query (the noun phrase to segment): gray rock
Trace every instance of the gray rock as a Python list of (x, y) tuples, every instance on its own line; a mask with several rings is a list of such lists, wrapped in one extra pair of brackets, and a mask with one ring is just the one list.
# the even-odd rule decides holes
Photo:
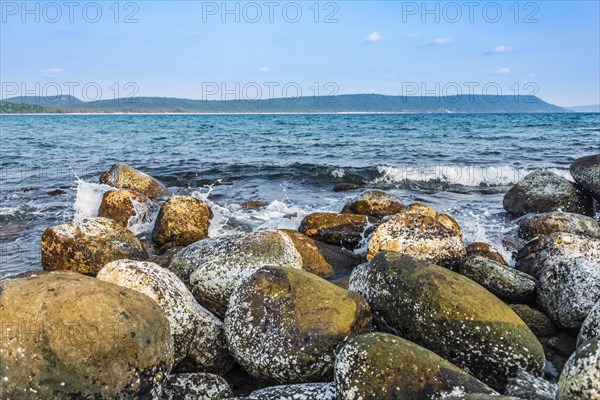
[(357, 214), (368, 215), (377, 218), (381, 218), (389, 215), (393, 215), (401, 211), (404, 207), (403, 203), (397, 196), (378, 190), (367, 190), (357, 196), (346, 203), (341, 212), (345, 214)]
[(335, 383), (302, 383), (304, 384), (284, 385), (264, 388), (251, 393), (245, 398), (249, 400), (336, 400)]
[(570, 171), (575, 181), (580, 185), (598, 201), (600, 201), (600, 154), (599, 154), (578, 158), (570, 165)]
[(578, 214), (555, 211), (546, 213), (529, 215), (520, 220), (518, 233), (519, 237), (529, 240), (556, 232), (572, 233), (577, 235), (600, 238), (600, 225), (593, 218)]
[(379, 220), (376, 218), (364, 215), (329, 213), (311, 213), (304, 218), (298, 230), (305, 235), (321, 242), (344, 247), (351, 250), (358, 248), (374, 230), (377, 225)]
[(600, 400), (600, 337), (597, 337), (582, 344), (566, 363), (558, 383), (558, 400)]
[(221, 377), (217, 375), (206, 373), (186, 373), (169, 375), (162, 387), (162, 393), (161, 400), (218, 400), (232, 397), (233, 393), (228, 383)]
[(577, 341), (577, 347), (581, 346), (585, 342), (592, 339), (597, 336), (600, 336), (600, 299), (593, 307), (584, 321), (578, 336)]
[(556, 398), (558, 388), (557, 385), (546, 380), (535, 376), (525, 371), (520, 370), (515, 377), (509, 378), (506, 393), (509, 395), (530, 400), (555, 400)]

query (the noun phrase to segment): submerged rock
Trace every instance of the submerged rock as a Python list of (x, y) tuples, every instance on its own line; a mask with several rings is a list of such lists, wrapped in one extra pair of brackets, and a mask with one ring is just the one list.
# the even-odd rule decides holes
[(217, 375), (206, 373), (185, 373), (169, 375), (162, 387), (162, 393), (161, 400), (215, 400), (226, 399), (232, 397), (233, 393), (228, 383), (221, 377)]
[[(98, 216), (108, 218), (117, 222), (126, 228), (130, 219), (136, 216), (137, 210), (142, 208), (149, 211), (151, 207), (151, 202), (149, 198), (142, 194), (126, 189), (122, 189), (118, 190), (110, 190), (104, 193), (101, 204), (98, 211)], [(142, 207), (138, 206), (136, 207), (136, 203), (142, 205)]]
[(474, 242), (466, 247), (466, 257), (479, 256), (484, 257), (501, 264), (508, 266), (508, 264), (501, 254), (491, 245), (487, 243), (479, 242)]
[(583, 323), (581, 329), (577, 338), (577, 347), (581, 346), (585, 342), (592, 339), (597, 336), (600, 336), (600, 300), (598, 300), (589, 313)]
[(67, 270), (94, 276), (106, 263), (121, 259), (132, 259), (141, 260), (149, 258), (142, 245), (132, 232), (123, 227), (113, 220), (105, 218), (89, 218), (79, 222), (69, 223), (47, 228), (42, 235), (41, 247), (43, 268), (48, 271)]
[(368, 246), (367, 260), (371, 260), (381, 251), (392, 251), (397, 252), (430, 262), (449, 267), (454, 267), (459, 265), (466, 253), (462, 238), (462, 234), (458, 225), (450, 216), (438, 213), (430, 207), (420, 204), (414, 204), (379, 225), (370, 240)]
[(600, 400), (600, 337), (597, 337), (582, 344), (566, 363), (560, 377), (558, 384), (558, 400)]
[(212, 212), (208, 206), (202, 201), (190, 196), (173, 196), (162, 206), (158, 215), (153, 232), (153, 240), (159, 247), (168, 244), (172, 246), (186, 246), (199, 240), (207, 238), (210, 221), (213, 216)]
[(509, 378), (506, 393), (515, 397), (519, 398), (533, 400), (555, 400), (556, 398), (558, 388), (556, 384), (550, 382), (521, 370), (514, 377)]
[(300, 226), (299, 231), (307, 236), (319, 241), (347, 248), (352, 250), (360, 246), (361, 242), (366, 240), (376, 227), (377, 219), (369, 216), (350, 214), (322, 213), (311, 213), (305, 217)]
[(223, 316), (226, 310), (232, 292), (241, 282), (263, 266), (278, 266), (302, 269), (302, 259), (289, 236), (282, 232), (274, 230), (267, 230), (243, 235), (236, 235), (205, 239), (188, 246), (173, 257), (169, 269), (173, 271), (185, 282), (189, 282), (193, 288), (193, 294), (200, 303), (219, 316)]
[(377, 218), (395, 214), (401, 211), (404, 207), (403, 203), (397, 196), (378, 190), (367, 190), (346, 203), (341, 212), (344, 214), (358, 214), (371, 216)]
[(255, 391), (243, 398), (250, 400), (336, 400), (335, 383), (301, 383), (303, 384), (285, 385), (269, 387)]
[(170, 271), (150, 262), (143, 262), (128, 260), (119, 260), (106, 265), (97, 275), (98, 279), (131, 289), (146, 295), (156, 302), (163, 311), (169, 321), (174, 344), (174, 356), (176, 365), (185, 360), (191, 365), (193, 371), (224, 373), (231, 367), (233, 361), (229, 354), (225, 340), (222, 322), (216, 317), (197, 303), (192, 295), (182, 282)]
[(104, 171), (100, 178), (100, 182), (118, 188), (129, 189), (145, 195), (151, 199), (155, 199), (159, 197), (168, 196), (171, 194), (165, 186), (156, 179), (126, 164), (120, 163), (115, 163), (108, 170)]
[(350, 290), (359, 292), (365, 296), (374, 314), (374, 318), (379, 328), (420, 344), (469, 372), (494, 388), (502, 389), (507, 379), (521, 369), (540, 375), (544, 367), (544, 355), (541, 345), (527, 326), (506, 304), (473, 281), (448, 269), (393, 252), (382, 252), (369, 263), (361, 265), (353, 271), (350, 281)]
[(542, 312), (527, 305), (523, 304), (513, 304), (509, 306), (527, 325), (530, 329), (538, 338), (551, 336), (557, 332), (557, 328), (548, 316)]
[(19, 399), (93, 398), (98, 399), (149, 399), (173, 365), (173, 345), (168, 321), (159, 307), (148, 297), (134, 291), (71, 272), (54, 272), (26, 278), (0, 280), (0, 309), (2, 313), (2, 338), (0, 342), (2, 391), (6, 398)]
[(540, 213), (559, 210), (569, 212), (589, 215), (593, 214), (592, 202), (590, 197), (582, 191), (573, 183), (549, 171), (536, 170), (525, 177), (509, 190), (504, 197), (503, 204), (506, 211), (513, 216), (521, 216), (531, 212), (536, 213)]
[(583, 187), (583, 189), (598, 201), (600, 201), (600, 154), (599, 154), (578, 158), (571, 164), (570, 169), (571, 174), (576, 182)]
[(352, 338), (337, 355), (335, 366), (335, 378), (337, 395), (340, 400), (418, 399), (439, 398), (446, 394), (457, 391), (464, 393), (495, 393), (489, 387), (431, 351), (407, 340), (385, 333), (369, 333)]
[(365, 183), (339, 183), (334, 186), (333, 189), (334, 192), (349, 191), (359, 189), (365, 186)]
[(530, 240), (556, 232), (571, 233), (589, 237), (600, 238), (600, 225), (592, 218), (578, 214), (555, 211), (557, 212), (553, 212), (531, 215), (526, 217), (519, 221), (519, 226), (518, 235), (526, 240)]
[(257, 378), (278, 383), (322, 382), (331, 379), (335, 354), (347, 339), (363, 332), (371, 324), (371, 313), (366, 301), (358, 294), (348, 292), (310, 273), (292, 268), (265, 267), (255, 273), (235, 290), (231, 298), (225, 320), (225, 331), (229, 347), (234, 357), (244, 369)]

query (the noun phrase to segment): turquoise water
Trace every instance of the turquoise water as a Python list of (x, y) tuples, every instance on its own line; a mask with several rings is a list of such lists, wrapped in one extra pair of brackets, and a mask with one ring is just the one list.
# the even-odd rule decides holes
[[(96, 183), (102, 171), (115, 162), (125, 162), (158, 178), (175, 192), (192, 194), (209, 200), (216, 212), (210, 231), (212, 236), (272, 227), (296, 227), (305, 214), (317, 210), (338, 211), (346, 200), (360, 191), (333, 192), (336, 183), (350, 182), (387, 190), (397, 194), (407, 202), (422, 201), (454, 216), (462, 226), (466, 241), (486, 240), (499, 245), (504, 237), (514, 234), (514, 224), (506, 218), (501, 205), (502, 196), (511, 185), (535, 168), (547, 168), (569, 179), (568, 166), (576, 157), (600, 152), (600, 114), (571, 114), (419, 115), (72, 115), (0, 116), (1, 144), (0, 165), (0, 277), (40, 267), (39, 240), (45, 227), (93, 214), (104, 188)], [(244, 210), (238, 205), (247, 200), (261, 200), (270, 204), (262, 210)], [(132, 229), (142, 237), (147, 236), (151, 220)], [(49, 195), (54, 189), (61, 189), (65, 194)]]

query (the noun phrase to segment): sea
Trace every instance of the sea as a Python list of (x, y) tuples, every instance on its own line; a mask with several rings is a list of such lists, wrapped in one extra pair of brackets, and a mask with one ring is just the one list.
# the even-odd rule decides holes
[[(48, 227), (96, 215), (102, 195), (110, 187), (98, 183), (101, 173), (116, 162), (124, 162), (159, 179), (175, 193), (191, 195), (207, 201), (215, 214), (208, 231), (211, 237), (272, 228), (297, 228), (306, 214), (317, 211), (338, 212), (349, 199), (366, 189), (379, 189), (398, 195), (405, 203), (422, 202), (455, 218), (461, 226), (465, 242), (484, 241), (495, 245), (509, 260), (512, 255), (506, 243), (516, 236), (516, 223), (507, 216), (502, 206), (503, 196), (510, 187), (535, 169), (546, 169), (572, 180), (568, 170), (570, 163), (579, 157), (600, 152), (600, 114), (588, 113), (552, 114), (310, 114), (208, 115), (204, 114), (8, 115), (0, 115), (0, 278), (41, 268), (40, 242), (43, 231)], [(142, 239), (149, 239), (157, 210), (143, 218), (131, 219), (129, 228)], [(334, 191), (335, 185), (352, 182), (362, 187), (347, 191)], [(246, 201), (263, 201), (265, 206), (258, 209), (243, 208)]]

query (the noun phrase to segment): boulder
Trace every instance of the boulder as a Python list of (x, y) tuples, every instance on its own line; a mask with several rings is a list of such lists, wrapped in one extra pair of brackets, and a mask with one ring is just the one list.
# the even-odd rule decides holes
[(529, 215), (520, 220), (518, 234), (523, 239), (529, 240), (556, 232), (571, 233), (596, 238), (600, 238), (600, 225), (593, 218), (578, 214), (556, 211), (546, 213)]
[(68, 270), (94, 276), (107, 263), (121, 259), (129, 259), (142, 260), (148, 257), (146, 252), (134, 234), (113, 220), (105, 218), (89, 218), (81, 221), (47, 228), (42, 235), (41, 246), (43, 268), (48, 271), (63, 270)]
[(220, 376), (208, 373), (182, 373), (178, 374), (169, 375), (162, 386), (162, 393), (161, 400), (217, 400), (231, 398), (233, 394), (229, 384)]
[(557, 328), (548, 316), (540, 311), (524, 304), (513, 304), (509, 306), (527, 325), (530, 329), (538, 338), (543, 337), (548, 337), (553, 335), (557, 332)]
[(186, 367), (192, 371), (224, 373), (232, 366), (233, 361), (227, 349), (222, 322), (216, 317), (197, 303), (193, 296), (182, 282), (172, 272), (153, 263), (128, 260), (119, 260), (108, 264), (97, 274), (98, 279), (131, 289), (146, 295), (158, 304), (169, 321), (174, 345), (174, 361), (175, 365), (186, 362)]
[(170, 248), (160, 255), (156, 255), (150, 258), (149, 261), (159, 265), (164, 268), (168, 268), (174, 256), (185, 247), (179, 246)]
[(555, 384), (521, 370), (514, 377), (509, 378), (506, 393), (519, 398), (531, 400), (555, 400), (556, 398), (558, 386)]
[(468, 258), (474, 256), (480, 256), (484, 257), (501, 264), (508, 266), (508, 264), (505, 260), (503, 256), (491, 245), (487, 243), (479, 242), (474, 242), (466, 247), (466, 257)]
[(504, 197), (503, 202), (504, 209), (511, 215), (516, 217), (531, 213), (541, 213), (560, 210), (562, 211), (582, 214), (593, 215), (592, 199), (573, 183), (549, 171), (536, 170), (525, 177), (509, 190)]
[(457, 267), (466, 254), (459, 225), (450, 216), (438, 213), (430, 207), (420, 204), (414, 204), (382, 223), (378, 226), (368, 244), (367, 260), (371, 260), (381, 251), (393, 251), (408, 255), (416, 258), (448, 267)]
[(2, 313), (2, 337), (0, 341), (2, 392), (5, 398), (24, 399), (92, 398), (97, 399), (149, 399), (173, 365), (173, 344), (169, 329), (169, 323), (160, 308), (148, 297), (137, 292), (79, 274), (68, 272), (54, 272), (48, 274), (0, 281), (0, 309)]
[(258, 390), (246, 396), (245, 399), (252, 400), (336, 400), (335, 383), (303, 383), (301, 384), (274, 386)]
[(402, 400), (442, 398), (452, 392), (473, 393), (495, 393), (489, 387), (451, 363), (425, 348), (399, 337), (384, 333), (368, 333), (351, 339), (342, 349), (336, 358), (335, 367), (335, 378), (337, 395), (339, 400), (366, 400), (395, 399)]
[(531, 302), (535, 296), (536, 280), (528, 274), (481, 256), (475, 256), (467, 259), (463, 262), (459, 268), (460, 273), (478, 283), (500, 298), (512, 302)]
[(596, 154), (577, 159), (571, 164), (570, 169), (571, 174), (576, 182), (588, 193), (598, 201), (600, 202), (600, 154)]
[(363, 183), (341, 183), (334, 185), (333, 190), (335, 192), (347, 191), (356, 190), (361, 188), (365, 186), (365, 184)]
[(247, 209), (259, 209), (267, 206), (269, 204), (263, 201), (246, 201), (241, 204), (241, 207)]
[(560, 377), (558, 384), (558, 400), (600, 400), (600, 337), (597, 337), (582, 344), (566, 363)]
[(202, 201), (190, 196), (173, 196), (162, 206), (158, 215), (153, 232), (153, 240), (159, 247), (168, 244), (172, 246), (185, 246), (208, 237), (208, 232), (210, 221), (213, 216), (212, 212), (208, 206)]
[(544, 355), (541, 345), (525, 323), (503, 302), (484, 288), (473, 281), (448, 269), (395, 252), (381, 252), (369, 263), (358, 266), (352, 273), (349, 290), (362, 293), (371, 306), (376, 324), (382, 330), (393, 333), (423, 346), (474, 375), (494, 388), (502, 389), (507, 379), (521, 369), (540, 375), (544, 367)]
[[(117, 222), (124, 227), (127, 227), (130, 219), (136, 216), (139, 210), (147, 212), (151, 210), (151, 202), (149, 198), (142, 194), (126, 189), (110, 190), (104, 193), (101, 204), (98, 211), (98, 216), (111, 219)], [(144, 214), (139, 216), (143, 218)]]
[(353, 250), (359, 247), (373, 231), (376, 227), (377, 219), (369, 216), (350, 214), (322, 213), (311, 213), (304, 218), (298, 231), (314, 239), (322, 242), (344, 247)]
[(268, 230), (247, 234), (226, 236), (206, 239), (188, 246), (173, 257), (169, 269), (176, 273), (184, 282), (189, 282), (193, 289), (193, 293), (199, 303), (221, 317), (224, 316), (231, 293), (241, 282), (263, 266), (272, 266), (291, 267), (301, 269), (303, 264), (302, 259), (288, 235), (276, 230)]
[(160, 197), (165, 197), (171, 194), (165, 186), (156, 179), (138, 170), (133, 168), (126, 164), (120, 163), (115, 163), (108, 170), (104, 171), (100, 178), (100, 183), (106, 184), (118, 188), (129, 189), (136, 192), (141, 193), (153, 200)]
[(393, 215), (401, 211), (404, 207), (403, 203), (397, 196), (378, 190), (367, 190), (357, 196), (346, 203), (341, 212), (344, 214), (358, 214), (371, 216), (377, 218), (383, 218), (384, 216)]
[(323, 382), (331, 379), (335, 355), (347, 339), (363, 332), (371, 323), (371, 313), (366, 301), (359, 295), (342, 289), (310, 273), (292, 268), (265, 267), (256, 272), (233, 292), (225, 318), (225, 331), (229, 348), (237, 362), (253, 376), (263, 380), (279, 383)]
[(600, 336), (600, 300), (598, 300), (589, 313), (583, 323), (581, 329), (577, 338), (577, 347), (581, 346), (585, 342), (592, 339), (597, 336)]
[(303, 269), (316, 275), (326, 278), (341, 276), (349, 276), (351, 270), (360, 263), (361, 259), (353, 253), (337, 246), (317, 241), (299, 232), (290, 230), (281, 230), (291, 239), (296, 249), (302, 257)]

